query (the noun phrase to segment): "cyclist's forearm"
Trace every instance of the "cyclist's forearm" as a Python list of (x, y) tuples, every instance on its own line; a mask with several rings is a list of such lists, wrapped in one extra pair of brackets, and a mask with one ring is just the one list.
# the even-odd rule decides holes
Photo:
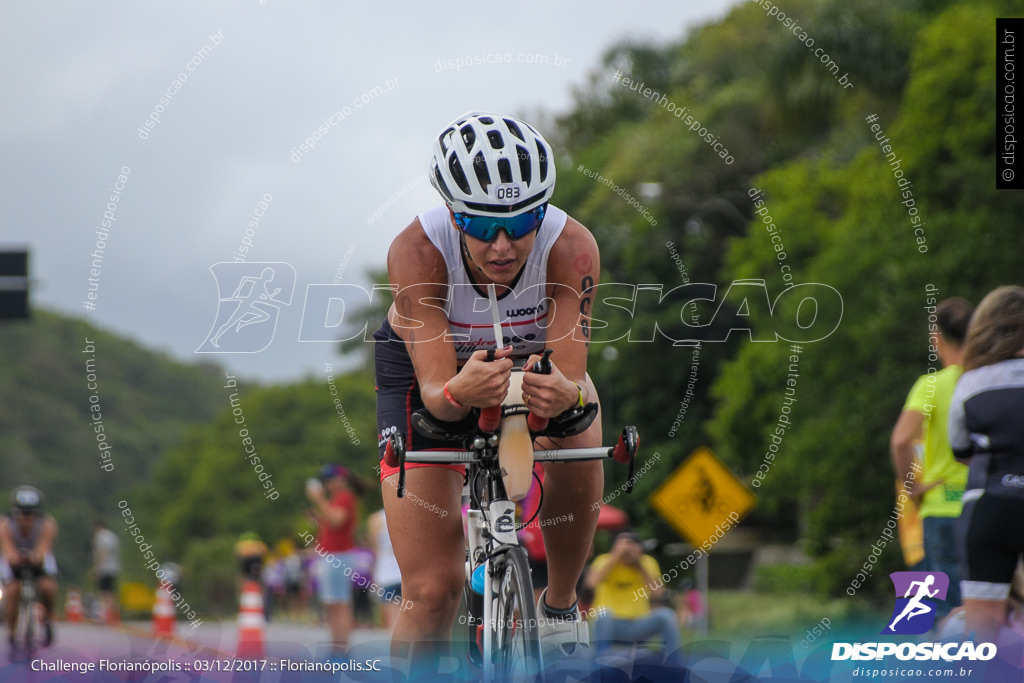
[[(438, 384), (434, 383), (421, 387), (421, 398), (428, 412), (438, 420), (450, 422), (456, 422), (464, 418), (468, 415), (471, 406), (463, 403), (456, 397), (461, 394), (456, 375), (447, 382), (450, 399), (445, 394), (445, 383)], [(461, 407), (455, 406), (457, 402)]]
[(57, 526), (55, 521), (50, 519), (45, 525), (40, 537), (37, 550), (42, 555), (52, 552), (53, 545), (57, 535)]
[(584, 404), (591, 402), (590, 392), (585, 378), (574, 379), (572, 380), (576, 386), (579, 398), (581, 396), (583, 405)]

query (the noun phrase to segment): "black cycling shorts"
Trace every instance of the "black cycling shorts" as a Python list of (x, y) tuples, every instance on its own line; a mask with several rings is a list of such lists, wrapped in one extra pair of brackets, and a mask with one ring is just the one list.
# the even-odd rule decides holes
[(1004, 600), (1008, 597), (1010, 585), (1019, 559), (1024, 551), (1024, 500), (997, 496), (985, 493), (979, 497), (965, 502), (957, 526), (957, 542), (960, 553), (962, 584), (962, 598), (967, 599), (981, 599)]
[[(386, 319), (374, 335), (374, 360), (379, 456), (382, 460), (388, 436), (396, 432), (404, 434), (406, 450), (452, 450), (451, 444), (425, 437), (412, 430), (411, 415), (414, 411), (424, 408), (415, 374), (414, 367), (403, 340), (395, 334)], [(406, 465), (406, 469), (424, 466), (441, 467), (464, 473), (464, 465), (439, 465), (411, 463)], [(381, 480), (398, 471), (391, 468), (381, 461)]]

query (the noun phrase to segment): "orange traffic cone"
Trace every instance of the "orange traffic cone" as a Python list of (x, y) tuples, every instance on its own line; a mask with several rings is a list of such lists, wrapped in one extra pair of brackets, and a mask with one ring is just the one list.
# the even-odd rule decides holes
[(67, 592), (64, 610), (65, 620), (68, 622), (80, 622), (83, 618), (83, 609), (81, 596), (78, 590), (72, 589)]
[(265, 653), (264, 637), (265, 623), (264, 607), (261, 587), (258, 582), (249, 579), (243, 585), (240, 601), (240, 607), (238, 621), (238, 648), (237, 657), (242, 658), (263, 657)]
[(156, 592), (156, 598), (153, 610), (153, 624), (155, 637), (173, 637), (175, 634), (176, 622), (176, 613), (170, 590), (164, 586), (159, 586)]

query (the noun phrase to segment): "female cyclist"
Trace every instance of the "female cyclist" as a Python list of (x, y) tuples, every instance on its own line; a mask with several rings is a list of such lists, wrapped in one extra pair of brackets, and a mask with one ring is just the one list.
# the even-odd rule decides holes
[[(428, 176), (445, 203), (421, 214), (391, 243), (387, 266), (395, 300), (375, 339), (377, 413), (381, 453), (390, 433), (403, 432), (411, 451), (450, 447), (421, 437), (411, 429), (410, 412), (424, 407), (439, 420), (459, 421), (472, 409), (499, 405), (505, 397), (514, 363), (530, 366), (544, 348), (553, 349), (551, 374), (524, 373), (523, 401), (537, 417), (553, 417), (577, 405), (599, 400), (587, 372), (590, 300), (601, 268), (596, 241), (586, 228), (549, 202), (555, 186), (555, 168), (550, 146), (534, 128), (518, 119), (473, 111), (456, 119), (436, 137)], [(388, 525), (402, 577), (402, 596), (408, 602), (395, 627), (392, 651), (396, 657), (433, 658), (445, 653), (464, 583), (465, 544), (460, 513), (463, 467), (407, 465), (407, 499), (397, 499), (397, 470), (381, 463), (381, 480)], [(591, 506), (603, 493), (603, 472), (600, 462), (548, 463), (540, 519), (568, 518), (572, 521), (543, 525), (549, 570), (548, 587), (539, 602), (540, 632), (544, 651), (569, 653), (589, 640), (578, 610), (575, 587), (585, 564), (599, 511)], [(487, 285), (495, 285), (505, 339), (489, 363), (486, 349), (496, 349)], [(585, 433), (559, 441), (559, 447), (591, 447), (601, 445), (600, 418)]]

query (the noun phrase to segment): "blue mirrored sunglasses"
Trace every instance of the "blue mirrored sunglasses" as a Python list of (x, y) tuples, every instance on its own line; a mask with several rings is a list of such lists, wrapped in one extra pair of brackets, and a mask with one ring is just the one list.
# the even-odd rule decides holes
[(479, 216), (465, 213), (453, 213), (455, 224), (464, 233), (474, 238), (487, 242), (492, 242), (497, 239), (499, 231), (504, 230), (511, 240), (518, 240), (537, 230), (540, 226), (545, 216), (547, 204), (543, 204), (535, 209), (525, 213), (510, 217)]

